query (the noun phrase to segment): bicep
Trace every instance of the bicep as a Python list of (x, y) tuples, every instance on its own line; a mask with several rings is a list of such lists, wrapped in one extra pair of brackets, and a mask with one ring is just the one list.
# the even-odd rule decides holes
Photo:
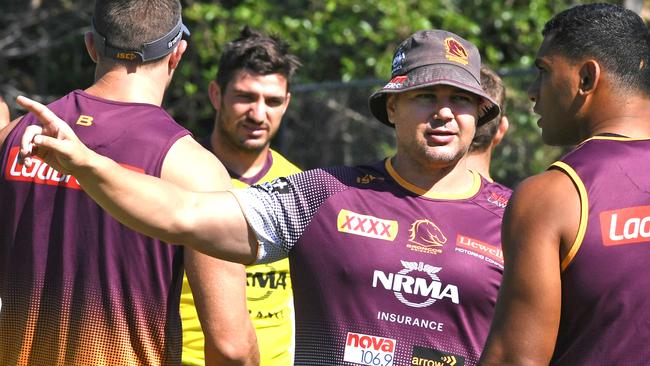
[(548, 364), (553, 352), (559, 324), (561, 305), (560, 253), (564, 237), (571, 226), (571, 212), (566, 211), (566, 202), (576, 194), (568, 178), (559, 176), (557, 172), (547, 172), (523, 183), (518, 187), (509, 204), (503, 222), (502, 237), (505, 265), (504, 275), (499, 294), (493, 322), (484, 357), (485, 364), (526, 364), (537, 365)]
[(231, 181), (227, 172), (219, 160), (210, 152), (206, 150), (190, 137), (186, 136), (180, 139), (171, 147), (164, 160), (161, 176), (164, 179), (193, 192), (186, 205), (179, 207), (180, 215), (186, 222), (184, 226), (193, 232), (187, 235), (194, 238), (192, 247), (208, 255), (227, 260), (243, 263), (250, 263), (254, 261), (256, 253), (256, 242), (249, 233), (249, 228), (239, 204), (231, 194), (225, 190), (231, 187)]

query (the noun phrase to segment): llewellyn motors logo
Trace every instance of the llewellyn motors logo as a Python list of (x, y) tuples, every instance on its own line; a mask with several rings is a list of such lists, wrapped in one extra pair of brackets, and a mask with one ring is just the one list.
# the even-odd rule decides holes
[(599, 215), (601, 227), (602, 242), (606, 246), (614, 246), (627, 244), (644, 243), (650, 242), (650, 206), (639, 206), (603, 212)]
[(439, 228), (439, 227), (429, 220), (425, 219), (417, 220), (411, 224), (409, 231), (409, 241), (406, 246), (408, 248), (413, 251), (430, 254), (438, 254), (442, 253), (442, 247), (447, 242), (447, 238)]
[(372, 216), (359, 214), (345, 209), (341, 209), (337, 218), (337, 227), (339, 232), (342, 232), (357, 235), (389, 241), (393, 241), (397, 235), (398, 231), (398, 222), (393, 220), (388, 220), (379, 218)]

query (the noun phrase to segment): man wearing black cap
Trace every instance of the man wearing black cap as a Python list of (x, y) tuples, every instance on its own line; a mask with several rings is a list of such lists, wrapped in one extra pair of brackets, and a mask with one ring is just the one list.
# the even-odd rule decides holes
[(506, 202), (511, 192), (466, 169), (464, 158), (473, 137), (476, 125), (492, 119), (500, 109), (482, 89), (479, 81), (480, 57), (476, 46), (452, 33), (438, 30), (417, 31), (399, 46), (394, 58), (391, 82), (370, 97), (371, 112), (383, 123), (396, 129), (397, 155), (372, 165), (312, 170), (242, 190), (207, 193), (191, 192), (125, 169), (82, 145), (67, 125), (45, 109), (24, 97), (18, 102), (41, 116), (43, 127), (34, 126), (25, 135), (23, 149), (28, 167), (34, 153), (77, 177), (86, 191), (121, 221), (145, 233), (188, 245), (209, 255), (243, 263), (263, 263), (289, 256), (292, 274), (296, 320), (295, 365), (336, 365), (343, 364), (376, 365), (437, 364), (474, 365), (478, 360), (492, 316), (503, 267), (499, 231), (503, 208), (490, 199), (497, 197)]
[[(0, 365), (179, 365), (181, 360), (181, 323), (178, 309), (183, 271), (183, 250), (137, 233), (118, 223), (89, 198), (74, 177), (57, 170), (46, 161), (34, 161), (30, 168), (23, 165), (18, 157), (22, 133), (36, 120), (30, 113), (0, 132), (1, 159), (0, 196)], [(85, 90), (76, 90), (51, 104), (50, 108), (68, 120), (71, 127), (86, 144), (131, 170), (162, 178), (191, 190), (204, 191), (228, 188), (227, 173), (211, 153), (204, 149), (160, 107), (164, 93), (187, 46), (183, 36), (189, 34), (181, 19), (181, 7), (178, 0), (100, 1), (96, 1), (92, 29), (85, 37), (88, 53), (96, 63), (95, 82)], [(229, 341), (230, 358), (240, 356), (254, 363), (257, 356), (255, 339), (245, 306), (244, 267), (238, 264), (221, 262), (222, 293), (213, 294), (224, 300), (224, 312), (215, 315), (222, 318), (223, 339)]]

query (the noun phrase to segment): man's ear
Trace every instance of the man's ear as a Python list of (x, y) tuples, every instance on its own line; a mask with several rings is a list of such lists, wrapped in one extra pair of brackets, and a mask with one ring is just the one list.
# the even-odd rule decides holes
[(388, 122), (393, 125), (395, 125), (393, 116), (396, 114), (396, 95), (394, 94), (387, 94), (385, 98), (386, 98), (386, 110), (388, 118)]
[(181, 39), (178, 44), (174, 49), (172, 52), (168, 62), (168, 66), (170, 70), (174, 70), (177, 68), (182, 56), (186, 50), (188, 45), (186, 40)]
[(219, 86), (216, 81), (212, 80), (209, 84), (208, 91), (209, 98), (214, 109), (218, 112), (221, 104), (221, 100), (222, 96), (220, 87)]
[(86, 32), (84, 35), (84, 39), (85, 45), (87, 52), (94, 63), (97, 63), (98, 61), (97, 51), (94, 42), (94, 36), (92, 32)]
[(493, 136), (492, 143), (492, 147), (494, 147), (498, 145), (502, 140), (506, 133), (509, 127), (509, 121), (507, 117), (503, 115), (500, 119), (498, 127), (494, 137)]
[(283, 109), (282, 113), (283, 115), (286, 111), (290, 102), (291, 98), (291, 93), (289, 92), (287, 92)]
[(591, 93), (595, 90), (599, 82), (601, 74), (600, 66), (598, 62), (594, 60), (586, 60), (582, 65), (579, 70), (579, 93), (584, 95)]

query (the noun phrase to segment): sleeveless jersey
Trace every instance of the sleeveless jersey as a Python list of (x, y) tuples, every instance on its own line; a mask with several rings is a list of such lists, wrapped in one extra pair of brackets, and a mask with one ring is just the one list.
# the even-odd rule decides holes
[[(182, 330), (178, 310), (183, 268), (183, 250), (136, 233), (115, 221), (85, 194), (74, 177), (61, 174), (37, 158), (29, 169), (17, 160), (20, 139), (26, 127), (37, 120), (28, 113), (9, 135), (2, 147), (0, 186), (0, 365), (179, 365), (181, 357)], [(81, 140), (90, 148), (131, 169), (159, 177), (165, 157), (172, 144), (189, 133), (160, 108), (154, 105), (108, 101), (77, 90), (48, 105), (56, 114), (69, 123)]]
[(640, 140), (612, 137), (593, 137), (552, 166), (568, 174), (578, 189), (582, 211), (578, 236), (569, 253), (562, 263), (562, 306), (560, 324), (552, 365), (650, 365), (650, 349), (647, 344), (650, 334), (650, 139)]
[(261, 263), (289, 256), (294, 292), (296, 319), (296, 365), (476, 365), (487, 336), (503, 271), (503, 258), (500, 243), (500, 225), (504, 207), (511, 194), (509, 189), (487, 181), (474, 172), (474, 185), (468, 194), (445, 197), (429, 195), (401, 178), (388, 161), (370, 166), (344, 167), (311, 170), (245, 190), (233, 190), (260, 242), (257, 260)]
[[(276, 262), (246, 267), (247, 279), (247, 303), (252, 322), (255, 327), (260, 354), (260, 364), (266, 366), (287, 366), (293, 364), (293, 301), (289, 268), (289, 262), (286, 258)], [(183, 365), (204, 365), (204, 338), (198, 318), (189, 284), (185, 275), (183, 282), (180, 311), (183, 325)], [(240, 188), (260, 182), (266, 182), (276, 178), (297, 173), (301, 171), (276, 151), (271, 150), (264, 167), (256, 176), (249, 178), (238, 177), (233, 172), (229, 172), (232, 178), (233, 186)], [(209, 141), (204, 141), (202, 145), (211, 151)]]

